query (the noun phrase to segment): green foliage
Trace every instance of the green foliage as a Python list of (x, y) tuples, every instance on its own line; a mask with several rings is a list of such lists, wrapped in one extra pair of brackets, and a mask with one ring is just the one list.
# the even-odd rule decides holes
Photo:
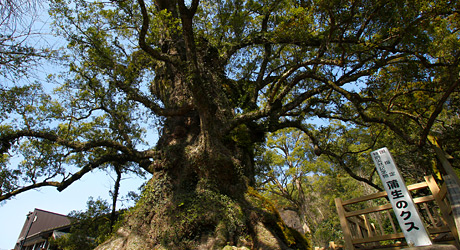
[[(455, 1), (358, 1), (326, 0), (298, 1), (286, 0), (152, 1), (110, 1), (52, 0), (48, 11), (53, 19), (54, 34), (66, 40), (67, 46), (61, 49), (58, 62), (68, 68), (61, 74), (52, 74), (46, 79), (57, 87), (53, 90), (43, 87), (44, 83), (0, 85), (0, 122), (0, 200), (5, 200), (20, 192), (44, 186), (53, 186), (61, 190), (93, 170), (122, 166), (122, 173), (134, 172), (142, 176), (144, 170), (165, 178), (146, 188), (138, 206), (143, 213), (152, 203), (159, 212), (172, 203), (177, 211), (185, 210), (194, 216), (178, 213), (177, 228), (183, 230), (181, 240), (195, 237), (193, 229), (221, 223), (232, 229), (231, 219), (239, 226), (238, 211), (227, 206), (236, 204), (256, 171), (260, 189), (276, 198), (276, 205), (281, 207), (294, 206), (304, 222), (319, 234), (318, 242), (337, 235), (337, 223), (331, 216), (333, 196), (322, 188), (326, 184), (334, 188), (338, 195), (359, 195), (363, 189), (350, 178), (380, 189), (368, 152), (384, 146), (389, 147), (406, 178), (412, 183), (425, 174), (439, 170), (426, 137), (433, 135), (450, 155), (454, 166), (459, 166), (460, 100), (459, 83), (460, 37), (458, 5)], [(181, 193), (188, 182), (211, 183), (216, 177), (238, 175), (239, 194), (227, 199), (218, 192), (226, 189), (191, 191), (196, 197)], [(8, 35), (0, 37), (1, 59), (10, 54), (13, 67), (24, 67), (38, 50), (26, 44), (16, 43)], [(161, 126), (159, 142), (145, 140), (157, 125)], [(208, 215), (196, 205), (200, 202), (208, 203), (215, 213)], [(191, 174), (182, 184), (168, 178)], [(278, 232), (290, 239), (288, 230), (280, 226)], [(259, 166), (253, 172), (253, 154)], [(133, 215), (140, 225), (143, 215)], [(9, 162), (15, 157), (20, 160), (19, 165)], [(192, 153), (199, 154), (192, 159), (184, 159)], [(270, 132), (265, 146), (260, 144)], [(195, 223), (202, 219), (205, 225)], [(168, 200), (172, 195), (178, 200)]]
[[(72, 221), (70, 232), (57, 239), (52, 242), (52, 245), (64, 250), (80, 250), (93, 249), (97, 246), (105, 241), (109, 236), (110, 238), (112, 232), (116, 232), (119, 225), (115, 224), (114, 228), (111, 228), (110, 215), (111, 210), (109, 205), (106, 201), (98, 199), (94, 201), (91, 196), (87, 203), (87, 211), (72, 211), (69, 215)], [(123, 216), (122, 212), (118, 212), (117, 217), (118, 222), (122, 221)]]
[[(341, 242), (342, 233), (334, 202), (335, 198), (347, 199), (361, 196), (367, 189), (357, 181), (353, 179), (343, 170), (341, 166), (324, 155), (318, 157), (314, 152), (314, 147), (306, 134), (298, 130), (290, 129), (285, 129), (271, 135), (267, 139), (267, 147), (263, 154), (263, 158), (270, 167), (259, 177), (259, 182), (265, 183), (258, 187), (264, 191), (264, 195), (274, 203), (278, 210), (288, 209), (296, 212), (302, 226), (306, 225), (308, 229), (305, 233), (310, 235), (313, 245), (318, 246), (327, 245), (329, 241)], [(329, 137), (331, 141), (338, 142), (346, 139), (339, 137)], [(358, 162), (346, 162), (351, 165)]]

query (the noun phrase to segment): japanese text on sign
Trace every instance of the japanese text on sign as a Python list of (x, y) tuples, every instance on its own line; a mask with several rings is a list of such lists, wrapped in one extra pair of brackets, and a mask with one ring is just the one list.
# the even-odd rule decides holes
[(385, 189), (401, 228), (405, 236), (407, 242), (416, 246), (424, 246), (432, 244), (418, 212), (414, 204), (411, 196), (387, 148), (382, 148), (371, 153), (374, 162)]

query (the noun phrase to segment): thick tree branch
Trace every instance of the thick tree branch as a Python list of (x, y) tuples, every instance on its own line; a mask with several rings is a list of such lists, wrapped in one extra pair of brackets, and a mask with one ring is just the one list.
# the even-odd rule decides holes
[(171, 63), (177, 63), (175, 59), (172, 57), (168, 55), (162, 53), (148, 45), (146, 41), (146, 36), (149, 29), (149, 24), (150, 20), (144, 0), (138, 0), (138, 3), (141, 9), (142, 19), (142, 26), (139, 35), (139, 39), (138, 37), (140, 47), (148, 54), (154, 58), (155, 59)]
[(442, 112), (444, 104), (452, 93), (453, 92), (457, 89), (460, 83), (460, 80), (457, 76), (457, 78), (451, 86), (446, 90), (441, 98), (437, 104), (435, 109), (431, 115), (424, 129), (421, 134), (419, 144), (420, 146), (424, 146), (426, 143), (427, 137), (430, 131), (430, 130), (439, 114)]
[(84, 175), (101, 166), (108, 163), (124, 164), (128, 161), (136, 161), (125, 155), (115, 154), (107, 154), (90, 163), (86, 165), (79, 171), (71, 175), (70, 178), (66, 177), (62, 182), (54, 181), (47, 181), (47, 180), (40, 182), (34, 183), (30, 185), (19, 188), (13, 191), (7, 193), (0, 196), (0, 201), (6, 200), (21, 193), (34, 189), (48, 186), (52, 186), (57, 187), (57, 191), (62, 191), (76, 181), (82, 178)]
[(325, 154), (330, 155), (328, 156), (334, 157), (339, 164), (350, 176), (356, 180), (363, 182), (378, 190), (379, 191), (383, 191), (383, 189), (378, 186), (379, 185), (373, 183), (371, 179), (367, 179), (360, 176), (354, 173), (343, 161), (340, 157), (336, 155), (329, 151), (326, 151)]
[(52, 132), (44, 131), (38, 131), (30, 130), (26, 129), (4, 134), (0, 136), (0, 141), (2, 145), (0, 152), (5, 153), (9, 148), (14, 141), (23, 137), (31, 137), (35, 138), (44, 139), (58, 144), (66, 147), (70, 148), (76, 152), (80, 152), (89, 150), (93, 148), (100, 147), (107, 147), (115, 149), (131, 155), (135, 153), (133, 149), (125, 146), (117, 142), (110, 140), (98, 140), (85, 142), (71, 141), (59, 136)]
[(182, 31), (185, 42), (187, 56), (187, 60), (191, 65), (192, 70), (197, 73), (198, 67), (198, 63), (197, 58), (195, 41), (193, 27), (193, 18), (197, 9), (199, 1), (193, 0), (191, 9), (187, 8), (183, 0), (179, 0), (179, 7), (180, 15), (182, 23)]
[(193, 109), (193, 106), (189, 105), (186, 105), (182, 107), (177, 108), (165, 109), (161, 107), (157, 103), (141, 93), (137, 89), (133, 88), (127, 84), (123, 83), (119, 81), (115, 81), (116, 86), (122, 90), (126, 94), (129, 99), (140, 103), (153, 112), (159, 116), (171, 117), (172, 116), (180, 116), (185, 114)]
[(58, 191), (62, 191), (76, 181), (80, 179), (86, 174), (104, 164), (112, 162), (122, 163), (123, 164), (129, 160), (128, 156), (123, 155), (113, 154), (107, 154), (90, 163), (86, 165), (79, 171), (71, 175), (71, 177), (61, 182), (57, 189)]
[[(150, 166), (151, 162), (158, 157), (157, 151), (153, 150), (138, 151), (130, 147), (125, 146), (117, 142), (109, 140), (90, 141), (86, 142), (70, 141), (58, 136), (51, 132), (25, 130), (21, 130), (10, 133), (7, 133), (0, 136), (0, 153), (6, 153), (11, 147), (16, 140), (25, 137), (29, 137), (43, 139), (66, 147), (72, 150), (72, 153), (90, 151), (91, 149), (103, 147), (118, 151), (123, 153), (124, 160), (138, 163), (140, 167), (149, 172), (153, 172)], [(120, 160), (122, 156), (117, 156), (111, 159), (114, 160)], [(100, 165), (100, 160), (92, 164)], [(89, 168), (84, 168), (82, 174)], [(107, 158), (101, 158), (104, 159), (111, 160)]]
[(266, 106), (266, 108), (260, 110), (249, 112), (244, 114), (238, 115), (232, 120), (229, 122), (228, 126), (224, 129), (224, 133), (222, 134), (227, 134), (239, 125), (265, 117), (267, 117), (270, 112), (270, 108)]
[(357, 154), (371, 149), (375, 144), (378, 140), (374, 140), (373, 144), (366, 148), (355, 152), (343, 152), (339, 155), (331, 151), (326, 149), (325, 147), (321, 147), (319, 141), (308, 128), (303, 125), (300, 122), (296, 123), (290, 123), (291, 127), (295, 127), (305, 133), (310, 139), (314, 145), (315, 149), (315, 154), (319, 155), (324, 154), (328, 156), (332, 159), (333, 158), (350, 176), (356, 180), (363, 182), (380, 191), (383, 191), (378, 185), (372, 182), (373, 172), (368, 180), (367, 179), (358, 175), (351, 170), (343, 160), (343, 155), (348, 154)]
[(264, 47), (264, 53), (263, 60), (261, 64), (259, 72), (255, 83), (257, 85), (256, 86), (251, 94), (250, 101), (254, 104), (257, 102), (258, 96), (260, 89), (262, 89), (265, 84), (264, 83), (264, 77), (266, 73), (267, 68), (272, 52), (272, 46), (268, 44), (267, 43)]
[(57, 187), (62, 183), (58, 182), (51, 182), (45, 181), (43, 182), (35, 183), (28, 186), (23, 187), (7, 193), (0, 195), (0, 202), (6, 200), (19, 194), (30, 190), (48, 186), (52, 186)]
[(246, 47), (258, 45), (275, 45), (288, 44), (309, 47), (319, 47), (325, 41), (318, 38), (314, 38), (306, 39), (295, 41), (288, 38), (279, 37), (275, 39), (275, 38), (271, 37), (267, 37), (262, 33), (258, 33), (247, 37), (243, 39), (238, 43), (228, 48), (226, 58), (229, 58), (235, 53), (239, 50)]
[(415, 141), (394, 123), (384, 117), (380, 116), (372, 116), (366, 113), (362, 106), (361, 106), (363, 99), (359, 94), (348, 91), (342, 88), (333, 82), (329, 82), (329, 84), (334, 90), (338, 92), (342, 95), (353, 104), (359, 116), (363, 121), (367, 122), (383, 124), (390, 128), (394, 132), (399, 136), (405, 140), (409, 144), (414, 145)]
[[(237, 116), (231, 121), (226, 130), (228, 132), (237, 127), (238, 125), (257, 120), (266, 117), (273, 117), (276, 121), (279, 117), (288, 115), (289, 111), (293, 110), (299, 107), (306, 101), (316, 95), (331, 88), (327, 85), (321, 85), (320, 87), (314, 88), (299, 95), (293, 98), (288, 104), (282, 105), (282, 101), (278, 99), (268, 103), (265, 108), (243, 114)], [(298, 79), (294, 79), (295, 83), (296, 82), (300, 81), (306, 77), (307, 77), (308, 73), (305, 75), (301, 75)], [(283, 90), (283, 95), (287, 95), (284, 91)], [(276, 124), (270, 124), (273, 126)]]

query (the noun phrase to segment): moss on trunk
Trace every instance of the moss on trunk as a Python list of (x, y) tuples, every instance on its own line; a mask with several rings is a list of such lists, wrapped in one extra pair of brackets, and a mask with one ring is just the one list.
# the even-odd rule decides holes
[(273, 205), (250, 187), (245, 194), (244, 199), (238, 201), (213, 190), (201, 189), (196, 189), (189, 192), (173, 193), (171, 187), (171, 180), (157, 175), (147, 186), (142, 198), (126, 217), (125, 224), (114, 235), (111, 239), (97, 249), (222, 249), (226, 246), (246, 247), (250, 249), (310, 249), (308, 239), (293, 229), (286, 226)]
[(210, 135), (201, 129), (201, 120), (196, 113), (183, 117), (166, 120), (164, 132), (157, 145), (157, 149), (162, 155), (151, 167), (153, 176), (146, 186), (141, 198), (136, 205), (127, 215), (123, 225), (110, 240), (97, 249), (221, 249), (227, 246), (243, 246), (253, 249), (308, 249), (308, 241), (298, 233), (285, 226), (274, 206), (250, 187), (252, 176), (253, 160), (251, 156), (251, 147), (239, 145), (235, 140)]

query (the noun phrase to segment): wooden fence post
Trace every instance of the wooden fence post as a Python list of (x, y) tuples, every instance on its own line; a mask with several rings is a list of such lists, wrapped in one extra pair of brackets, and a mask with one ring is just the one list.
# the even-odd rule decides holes
[(350, 250), (355, 250), (355, 249), (352, 242), (352, 235), (348, 224), (347, 219), (345, 216), (345, 210), (343, 206), (342, 202), (340, 198), (335, 198), (335, 202), (340, 221), (343, 231), (344, 238), (345, 244), (345, 249)]
[(448, 176), (442, 176), (447, 185), (448, 195), (451, 204), (454, 223), (457, 231), (457, 235), (460, 234), (460, 198), (459, 200), (460, 194), (460, 180), (446, 156), (446, 153), (442, 150), (434, 136), (429, 135), (428, 138), (432, 145), (435, 151), (436, 155), (447, 175)]
[(335, 250), (337, 248), (334, 241), (330, 241), (329, 244), (329, 249), (331, 249)]
[(445, 219), (448, 225), (447, 225), (451, 231), (457, 243), (459, 240), (458, 236), (458, 232), (456, 230), (455, 224), (453, 219), (449, 214), (449, 209), (440, 196), (440, 190), (433, 177), (434, 176), (425, 176), (425, 180), (429, 187), (441, 211), (442, 215)]

